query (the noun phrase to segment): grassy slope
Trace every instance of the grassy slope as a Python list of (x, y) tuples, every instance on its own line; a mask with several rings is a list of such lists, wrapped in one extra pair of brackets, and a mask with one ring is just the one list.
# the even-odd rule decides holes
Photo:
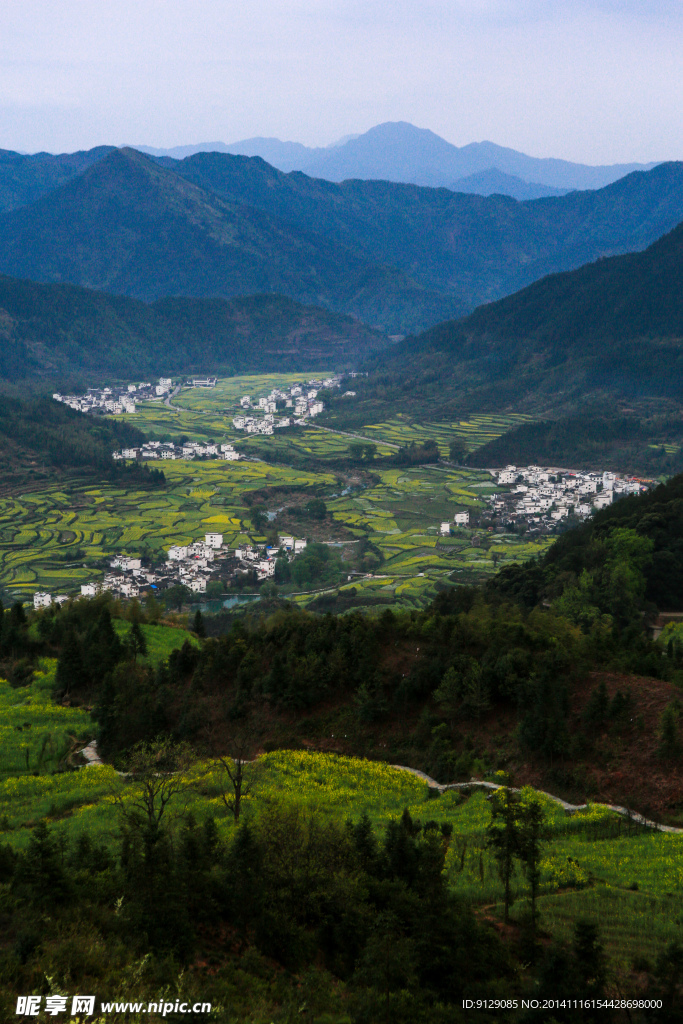
[[(155, 666), (161, 662), (167, 660), (172, 651), (181, 647), (187, 639), (195, 645), (199, 642), (194, 635), (179, 627), (173, 627), (165, 625), (142, 623), (141, 628), (147, 644), (147, 654), (139, 659), (140, 663)], [(120, 638), (124, 639), (130, 631), (130, 624), (120, 619), (113, 619), (113, 625)]]
[[(600, 915), (610, 958), (626, 970), (635, 954), (652, 957), (676, 935), (675, 910), (681, 903), (683, 837), (630, 831), (614, 816), (596, 809), (568, 820), (558, 805), (543, 801), (552, 834), (544, 852), (540, 907), (542, 927), (564, 939), (576, 917)], [(451, 791), (438, 800), (429, 800), (426, 785), (414, 777), (382, 764), (327, 754), (279, 751), (260, 758), (253, 795), (246, 799), (244, 813), (248, 821), (274, 807), (293, 805), (334, 821), (359, 818), (365, 811), (377, 829), (407, 808), (415, 819), (450, 823), (454, 830), (446, 865), (450, 884), (464, 899), (501, 915), (501, 886), (495, 863), (485, 844), (485, 828), (491, 812), (484, 793), (475, 791), (468, 797)], [(126, 794), (126, 782), (107, 766), (86, 768), (60, 775), (8, 776), (0, 783), (0, 839), (20, 848), (26, 845), (32, 824), (44, 815), (57, 831), (73, 839), (86, 831), (94, 840), (107, 840), (115, 827), (116, 811), (110, 799), (113, 793)], [(205, 767), (197, 772), (197, 783), (175, 806), (192, 812), (199, 821), (209, 812), (216, 814), (221, 833), (234, 828), (220, 801), (221, 775)], [(516, 914), (524, 911), (526, 882), (518, 871), (513, 878), (513, 892), (518, 899)], [(36, 725), (39, 721), (25, 704), (25, 713)]]

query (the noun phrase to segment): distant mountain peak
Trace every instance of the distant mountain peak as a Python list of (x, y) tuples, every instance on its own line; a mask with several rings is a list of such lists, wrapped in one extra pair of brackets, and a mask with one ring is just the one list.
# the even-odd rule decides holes
[[(312, 177), (333, 181), (349, 179), (380, 180), (449, 188), (462, 179), (491, 170), (519, 179), (527, 186), (525, 198), (604, 187), (634, 170), (648, 170), (656, 164), (619, 164), (607, 166), (591, 166), (558, 159), (533, 157), (487, 140), (457, 147), (429, 129), (418, 127), (406, 120), (381, 122), (361, 134), (346, 136), (330, 146), (313, 148), (294, 142), (259, 136), (232, 143), (208, 143), (165, 150), (136, 147), (150, 155), (182, 159), (200, 152), (212, 151), (235, 155), (258, 156), (283, 172), (301, 171)], [(500, 181), (501, 192), (519, 199), (525, 190), (517, 183)]]

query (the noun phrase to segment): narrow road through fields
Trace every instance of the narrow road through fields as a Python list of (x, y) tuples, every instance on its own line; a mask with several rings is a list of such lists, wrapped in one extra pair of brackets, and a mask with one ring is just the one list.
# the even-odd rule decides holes
[(182, 385), (177, 385), (173, 391), (164, 399), (164, 405), (173, 410), (181, 412), (187, 411), (180, 407), (173, 405), (171, 400), (182, 390)]

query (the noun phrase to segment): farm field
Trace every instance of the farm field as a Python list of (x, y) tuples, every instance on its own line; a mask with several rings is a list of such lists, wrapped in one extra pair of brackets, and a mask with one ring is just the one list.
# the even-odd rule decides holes
[(420, 445), (431, 438), (437, 442), (442, 457), (448, 457), (449, 444), (454, 437), (461, 438), (465, 441), (468, 453), (473, 451), (492, 440), (496, 439), (514, 427), (529, 421), (533, 418), (522, 414), (496, 415), (483, 414), (471, 416), (468, 420), (449, 422), (432, 422), (420, 423), (408, 422), (398, 418), (385, 422), (366, 425), (363, 429), (365, 435), (397, 445), (405, 445), (413, 442)]
[[(550, 834), (544, 848), (540, 900), (541, 928), (563, 939), (569, 936), (575, 919), (587, 916), (600, 921), (608, 955), (614, 964), (628, 970), (635, 956), (653, 957), (676, 936), (683, 907), (683, 836), (629, 828), (627, 822), (597, 805), (568, 818), (559, 806), (541, 795)], [(430, 799), (424, 781), (383, 763), (304, 751), (278, 751), (263, 755), (256, 766), (254, 786), (242, 809), (245, 820), (255, 820), (262, 814), (292, 806), (337, 822), (367, 814), (378, 832), (407, 808), (415, 820), (450, 824), (453, 830), (445, 863), (449, 884), (463, 899), (502, 915), (502, 890), (495, 860), (485, 843), (485, 829), (490, 817), (490, 805), (482, 791), (447, 791), (438, 799)], [(87, 832), (93, 840), (110, 842), (116, 826), (115, 794), (126, 798), (129, 784), (108, 765), (51, 774), (52, 762), (44, 759), (37, 774), (28, 774), (23, 767), (23, 749), (2, 745), (0, 783), (0, 842), (24, 848), (33, 825), (41, 818), (70, 841)], [(6, 729), (16, 731), (15, 719), (24, 721), (18, 737), (32, 731), (35, 745), (47, 731), (60, 729), (84, 741), (95, 734), (86, 712), (53, 706), (49, 713), (49, 667), (25, 692)], [(191, 813), (199, 820), (212, 813), (222, 834), (228, 837), (236, 825), (226, 813), (220, 794), (224, 779), (209, 763), (198, 764), (173, 810), (176, 815)], [(518, 870), (513, 877), (513, 919), (526, 911), (526, 882)], [(0, 697), (4, 709), (18, 694), (0, 681)]]
[[(472, 531), (462, 530), (454, 537), (438, 537), (439, 523), (465, 507), (475, 512), (483, 508), (482, 496), (490, 489), (486, 473), (435, 466), (380, 470), (381, 484), (342, 495), (333, 473), (306, 471), (257, 461), (176, 463), (164, 464), (168, 485), (163, 491), (128, 490), (110, 485), (79, 484), (0, 500), (0, 585), (10, 597), (28, 597), (41, 588), (53, 594), (79, 592), (81, 583), (100, 578), (108, 557), (120, 552), (132, 555), (148, 552), (158, 559), (171, 544), (191, 542), (209, 531), (222, 531), (226, 543), (233, 547), (255, 537), (248, 510), (241, 500), (243, 493), (265, 487), (308, 487), (324, 496), (333, 519), (348, 529), (350, 537), (367, 537), (383, 553), (384, 561), (374, 577), (347, 584), (409, 604), (421, 603), (435, 592), (434, 583), (454, 572), (464, 583), (491, 573), (497, 566), (540, 554), (549, 544), (547, 539), (530, 543), (515, 535), (491, 535), (485, 547), (472, 547)], [(305, 522), (299, 532), (306, 534)]]
[[(467, 509), (475, 516), (485, 508), (484, 498), (494, 490), (488, 473), (441, 464), (406, 468), (366, 465), (378, 483), (368, 483), (366, 474), (343, 470), (351, 438), (344, 433), (313, 426), (275, 432), (272, 436), (248, 436), (233, 429), (232, 417), (243, 394), (259, 395), (302, 378), (297, 374), (272, 374), (220, 379), (215, 389), (186, 389), (173, 399), (173, 409), (159, 403), (142, 403), (136, 415), (126, 417), (152, 436), (236, 442), (249, 461), (164, 461), (167, 488), (152, 491), (80, 482), (0, 499), (0, 587), (9, 598), (29, 598), (37, 590), (78, 594), (81, 583), (100, 578), (108, 558), (118, 553), (159, 557), (170, 545), (195, 540), (208, 531), (223, 532), (226, 544), (233, 546), (255, 539), (248, 509), (241, 497), (248, 491), (285, 487), (308, 488), (326, 501), (329, 513), (348, 538), (366, 538), (381, 552), (382, 562), (373, 574), (348, 580), (341, 590), (415, 608), (434, 596), (442, 581), (472, 583), (492, 573), (502, 565), (541, 554), (551, 542), (547, 538), (530, 542), (515, 534), (487, 534), (477, 539), (475, 529), (461, 529), (453, 537), (439, 537), (440, 522), (451, 521), (456, 511)], [(434, 438), (445, 456), (453, 436), (464, 437), (472, 450), (525, 419), (519, 416), (472, 415), (466, 422), (416, 424), (397, 419), (361, 428), (354, 433), (375, 439), (378, 457), (392, 456), (398, 445)], [(276, 514), (283, 500), (273, 499), (268, 510)], [(296, 601), (305, 603), (315, 595), (301, 595)], [(306, 522), (300, 523), (300, 534), (306, 537)]]
[[(249, 435), (239, 434), (239, 450), (247, 454), (260, 448), (276, 453), (279, 459), (310, 457), (320, 460), (344, 458), (348, 457), (349, 444), (353, 442), (353, 438), (342, 433), (311, 426), (285, 429), (276, 431), (272, 436)], [(377, 454), (382, 457), (392, 455), (396, 449), (380, 442), (377, 445)]]
[(489, 474), (434, 465), (430, 466), (380, 470), (381, 483), (362, 492), (330, 500), (328, 506), (335, 520), (342, 522), (353, 532), (367, 536), (382, 552), (384, 560), (372, 579), (350, 581), (341, 589), (372, 590), (373, 596), (392, 596), (398, 604), (418, 604), (435, 595), (437, 582), (455, 574), (454, 578), (466, 584), (492, 573), (500, 566), (529, 558), (544, 551), (549, 545), (548, 539), (528, 542), (513, 534), (493, 534), (486, 538), (486, 547), (472, 547), (474, 530), (460, 528), (453, 537), (440, 537), (439, 529), (440, 522), (452, 520), (455, 512), (467, 510), (473, 515), (484, 509), (483, 496), (494, 491)]
[(121, 417), (138, 426), (150, 436), (175, 438), (184, 435), (193, 440), (231, 441), (245, 437), (243, 433), (235, 430), (231, 419), (239, 409), (239, 400), (245, 394), (250, 394), (254, 397), (267, 394), (273, 387), (286, 387), (305, 378), (311, 379), (328, 375), (322, 370), (318, 375), (286, 374), (249, 375), (219, 379), (215, 388), (185, 388), (171, 400), (171, 408), (160, 402), (147, 402), (139, 405), (134, 415), (125, 414)]
[(331, 486), (335, 478), (328, 474), (314, 474), (259, 462), (218, 462), (193, 463), (177, 461), (164, 466), (169, 486), (163, 490), (129, 490), (110, 485), (74, 484), (69, 487), (0, 499), (0, 586), (12, 596), (31, 596), (35, 590), (45, 589), (52, 593), (79, 591), (80, 583), (100, 578), (107, 558), (120, 551), (133, 555), (145, 550), (159, 555), (174, 543), (187, 543), (209, 531), (221, 531), (230, 546), (247, 540), (251, 534), (251, 523), (241, 497), (244, 492), (268, 485)]

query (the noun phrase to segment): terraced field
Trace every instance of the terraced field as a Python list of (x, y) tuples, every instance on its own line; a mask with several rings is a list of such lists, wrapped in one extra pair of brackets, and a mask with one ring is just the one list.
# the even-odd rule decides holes
[[(231, 420), (239, 408), (239, 399), (247, 393), (255, 398), (265, 395), (274, 387), (283, 388), (302, 379), (302, 374), (271, 374), (267, 375), (250, 375), (220, 379), (215, 388), (186, 388), (171, 400), (172, 409), (159, 401), (145, 403), (138, 406), (135, 415), (127, 417), (149, 435), (176, 437), (184, 435), (193, 440), (233, 441), (246, 435), (235, 430)], [(327, 374), (316, 375), (306, 374), (307, 379)]]
[[(349, 445), (353, 443), (353, 436), (312, 426), (278, 430), (271, 436), (266, 437), (259, 435), (239, 435), (239, 450), (246, 453), (262, 448), (265, 443), (269, 449), (277, 453), (278, 458), (309, 456), (319, 460), (347, 458), (349, 453)], [(382, 457), (394, 454), (395, 448), (378, 442), (377, 447), (377, 455)]]
[(528, 543), (516, 535), (496, 534), (487, 536), (483, 546), (472, 546), (474, 531), (461, 528), (453, 537), (440, 537), (439, 524), (452, 519), (456, 511), (469, 510), (474, 514), (484, 507), (483, 497), (494, 490), (489, 474), (434, 465), (404, 469), (380, 470), (381, 484), (361, 492), (332, 500), (328, 504), (335, 519), (345, 524), (355, 535), (368, 537), (383, 553), (384, 561), (372, 579), (349, 581), (341, 590), (355, 589), (371, 592), (373, 596), (393, 597), (399, 604), (418, 604), (435, 595), (437, 583), (454, 574), (464, 584), (492, 573), (496, 568), (514, 561), (525, 560), (545, 550), (549, 542), (545, 540)]
[[(678, 938), (683, 907), (683, 836), (633, 828), (606, 809), (595, 806), (570, 818), (552, 801), (540, 794), (550, 832), (543, 846), (538, 907), (543, 930), (569, 940), (574, 922), (582, 916), (598, 921), (612, 966), (628, 972), (635, 957), (654, 959), (667, 943)], [(468, 796), (451, 789), (438, 800), (428, 798), (427, 786), (414, 776), (382, 763), (316, 752), (280, 750), (261, 757), (252, 793), (243, 802), (244, 819), (254, 821), (274, 808), (298, 807), (330, 821), (358, 820), (365, 811), (378, 831), (407, 808), (414, 819), (447, 823), (453, 828), (445, 865), (449, 886), (463, 899), (502, 917), (502, 885), (492, 850), (486, 846), (486, 826), (490, 818), (490, 805), (481, 790)], [(52, 774), (57, 756), (93, 737), (96, 727), (84, 710), (53, 705), (49, 697), (55, 662), (46, 662), (32, 684), (18, 692), (0, 679), (0, 702), (6, 721), (0, 756), (0, 843), (25, 849), (36, 821), (44, 818), (57, 834), (72, 842), (86, 832), (95, 841), (109, 843), (116, 830), (117, 812), (112, 797), (130, 798), (127, 782), (108, 764)], [(220, 834), (228, 837), (235, 827), (221, 800), (221, 773), (208, 764), (198, 764), (170, 815), (193, 814), (197, 821), (214, 814)], [(527, 909), (527, 881), (518, 867), (512, 877), (513, 919), (521, 918)]]
[(29, 597), (37, 589), (68, 593), (79, 589), (81, 583), (101, 577), (104, 560), (116, 552), (138, 554), (143, 548), (159, 554), (174, 543), (187, 543), (209, 531), (223, 531), (227, 543), (234, 546), (249, 539), (252, 526), (240, 497), (244, 492), (267, 485), (328, 486), (335, 484), (333, 475), (313, 474), (258, 462), (227, 463), (216, 461), (197, 463), (177, 461), (164, 466), (169, 486), (165, 491), (128, 490), (110, 486), (74, 485), (65, 490), (44, 491), (0, 500), (0, 586), (13, 595)]
[(399, 418), (376, 424), (370, 424), (363, 428), (363, 433), (394, 444), (403, 445), (413, 442), (420, 444), (431, 438), (437, 442), (442, 456), (447, 457), (450, 441), (455, 437), (462, 438), (466, 443), (468, 453), (497, 438), (519, 424), (530, 421), (531, 417), (520, 414), (498, 415), (482, 415), (473, 415), (467, 421), (410, 423)]
[(315, 379), (328, 376), (330, 372), (322, 370), (318, 373), (298, 373), (247, 375), (219, 379), (215, 388), (194, 388), (185, 390), (173, 400), (173, 404), (192, 410), (203, 412), (230, 410), (239, 405), (240, 398), (244, 395), (250, 395), (252, 399), (267, 395), (273, 388), (285, 388), (302, 380)]
[[(115, 553), (159, 555), (172, 544), (189, 542), (209, 531), (223, 532), (226, 543), (234, 547), (254, 537), (243, 492), (270, 486), (305, 486), (323, 496), (334, 519), (348, 530), (348, 538), (367, 537), (380, 551), (384, 560), (372, 575), (348, 580), (342, 588), (410, 606), (423, 604), (446, 578), (467, 583), (481, 579), (506, 562), (526, 559), (545, 550), (548, 540), (529, 543), (517, 535), (487, 534), (476, 541), (473, 530), (463, 528), (452, 537), (439, 537), (439, 525), (464, 508), (478, 513), (492, 489), (490, 475), (479, 470), (460, 470), (444, 464), (403, 469), (369, 466), (381, 482), (369, 487), (340, 479), (337, 460), (346, 458), (353, 435), (313, 425), (275, 432), (272, 436), (248, 436), (233, 429), (232, 418), (244, 393), (255, 398), (300, 379), (300, 374), (275, 374), (221, 379), (214, 389), (186, 389), (172, 400), (173, 409), (159, 402), (142, 404), (131, 419), (151, 436), (234, 442), (251, 460), (237, 463), (167, 461), (162, 464), (169, 485), (165, 490), (147, 491), (81, 483), (0, 500), (0, 588), (11, 596), (30, 597), (35, 591), (78, 592), (81, 583), (100, 577), (107, 558)], [(379, 457), (391, 456), (399, 445), (434, 438), (445, 456), (452, 437), (464, 437), (471, 451), (526, 419), (515, 415), (474, 415), (465, 422), (418, 424), (397, 418), (363, 427), (353, 433), (374, 439)], [(258, 460), (272, 452), (276, 464)], [(314, 595), (304, 594), (296, 599), (306, 604)], [(315, 469), (299, 469), (308, 460)]]

